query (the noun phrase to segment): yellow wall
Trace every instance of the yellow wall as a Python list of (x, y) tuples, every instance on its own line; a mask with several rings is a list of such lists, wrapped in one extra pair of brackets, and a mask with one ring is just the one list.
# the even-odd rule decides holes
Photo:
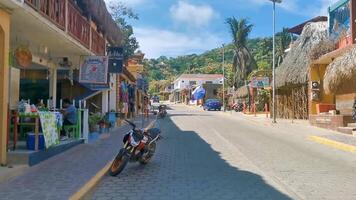
[[(310, 114), (313, 115), (317, 114), (316, 105), (316, 104), (321, 103), (331, 104), (335, 104), (335, 97), (336, 96), (332, 95), (325, 94), (323, 87), (323, 79), (326, 71), (327, 65), (312, 65), (310, 69), (310, 80), (311, 82), (316, 81), (320, 81), (320, 101), (318, 102), (314, 102), (313, 100), (310, 104)], [(309, 89), (310, 90), (310, 94), (311, 94), (311, 90)]]
[(0, 80), (0, 163), (5, 166), (6, 162), (6, 149), (7, 127), (8, 102), (9, 78), (9, 59), (8, 54), (9, 56), (10, 26), (10, 14), (0, 8), (0, 75), (1, 79)]

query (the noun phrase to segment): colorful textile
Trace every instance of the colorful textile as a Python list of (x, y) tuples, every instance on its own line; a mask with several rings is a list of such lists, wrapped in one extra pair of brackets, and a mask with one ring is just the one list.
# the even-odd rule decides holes
[(53, 146), (59, 144), (59, 140), (57, 130), (57, 121), (56, 114), (52, 112), (38, 112), (38, 113), (40, 117), (41, 125), (43, 134), (44, 136), (46, 149)]

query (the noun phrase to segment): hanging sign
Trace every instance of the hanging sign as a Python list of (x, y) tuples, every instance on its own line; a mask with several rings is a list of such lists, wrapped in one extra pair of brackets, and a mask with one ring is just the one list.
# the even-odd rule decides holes
[(269, 77), (253, 77), (251, 81), (250, 86), (253, 88), (264, 88), (269, 87), (270, 83), (269, 82)]
[(105, 56), (90, 56), (86, 58), (84, 62), (80, 68), (79, 81), (81, 83), (92, 83), (103, 84), (107, 84), (108, 75), (107, 77), (108, 69), (108, 58)]
[(107, 52), (107, 54), (109, 58), (109, 73), (122, 73), (123, 71), (123, 48), (119, 47), (108, 47)]
[(22, 47), (18, 47), (15, 51), (15, 57), (18, 65), (22, 67), (28, 67), (32, 62), (32, 54), (28, 47), (20, 46)]

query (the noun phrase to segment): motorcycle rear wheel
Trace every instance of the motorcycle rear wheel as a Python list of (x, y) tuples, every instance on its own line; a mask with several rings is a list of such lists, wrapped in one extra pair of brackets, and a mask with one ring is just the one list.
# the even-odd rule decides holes
[(148, 152), (143, 155), (139, 162), (140, 162), (140, 164), (144, 165), (148, 163), (150, 161), (154, 154), (156, 150), (156, 142), (154, 142), (150, 144), (148, 148)]
[(129, 157), (126, 155), (125, 155), (124, 151), (121, 150), (115, 158), (109, 170), (109, 175), (112, 176), (116, 176), (122, 172), (129, 160)]

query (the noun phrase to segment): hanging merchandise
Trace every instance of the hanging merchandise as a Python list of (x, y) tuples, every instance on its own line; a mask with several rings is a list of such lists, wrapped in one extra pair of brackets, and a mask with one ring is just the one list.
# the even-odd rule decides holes
[(24, 46), (19, 46), (15, 51), (15, 57), (18, 65), (22, 67), (29, 67), (32, 62), (32, 54), (28, 47)]

